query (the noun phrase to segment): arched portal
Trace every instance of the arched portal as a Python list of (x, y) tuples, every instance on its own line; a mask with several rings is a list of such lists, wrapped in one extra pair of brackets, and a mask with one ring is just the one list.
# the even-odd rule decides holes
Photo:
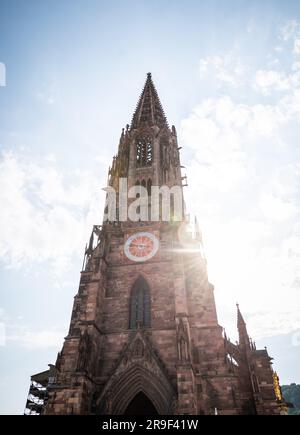
[(131, 401), (127, 407), (124, 413), (124, 415), (158, 415), (158, 413), (155, 407), (151, 401), (143, 392), (139, 392)]
[[(173, 388), (163, 373), (155, 373), (147, 369), (144, 364), (133, 361), (133, 364), (127, 368), (118, 376), (112, 377), (108, 383), (107, 387), (103, 394), (99, 399), (99, 410), (100, 414), (122, 415), (129, 414), (134, 415), (138, 413), (145, 415), (168, 415), (172, 413), (172, 405), (175, 396)], [(159, 371), (159, 368), (153, 359), (155, 371)], [(140, 355), (136, 357), (132, 355), (133, 360), (137, 359), (140, 360)], [(122, 366), (125, 366), (123, 361)]]

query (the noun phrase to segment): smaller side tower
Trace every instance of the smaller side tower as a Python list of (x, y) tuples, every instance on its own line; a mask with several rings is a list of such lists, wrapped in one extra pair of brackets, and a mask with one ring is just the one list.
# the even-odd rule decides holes
[(263, 350), (257, 350), (255, 342), (252, 341), (248, 333), (246, 323), (237, 303), (237, 325), (239, 340), (236, 344), (231, 343), (229, 339), (225, 336), (225, 343), (228, 354), (230, 356), (234, 369), (238, 373), (240, 394), (243, 404), (243, 414), (254, 415), (273, 415), (280, 414), (280, 407), (275, 393), (274, 384), (274, 372), (272, 366), (272, 359), (269, 355), (266, 348)]

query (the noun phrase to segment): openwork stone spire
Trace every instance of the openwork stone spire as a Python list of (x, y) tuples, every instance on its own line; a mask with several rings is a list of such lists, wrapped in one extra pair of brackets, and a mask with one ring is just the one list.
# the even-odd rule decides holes
[(145, 126), (149, 126), (156, 125), (161, 128), (161, 127), (168, 126), (167, 120), (165, 115), (160, 101), (152, 79), (151, 73), (148, 73), (145, 85), (139, 100), (134, 114), (132, 119), (131, 128), (139, 128)]

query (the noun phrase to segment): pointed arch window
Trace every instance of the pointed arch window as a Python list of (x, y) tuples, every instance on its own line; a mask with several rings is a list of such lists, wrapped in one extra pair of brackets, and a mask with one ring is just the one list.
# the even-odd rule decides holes
[(136, 159), (137, 167), (145, 167), (150, 166), (152, 165), (153, 157), (153, 151), (152, 140), (150, 136), (143, 136), (137, 140), (136, 149)]
[(150, 294), (150, 290), (148, 284), (144, 278), (139, 277), (132, 288), (130, 300), (130, 314), (129, 325), (130, 329), (135, 329), (139, 327), (144, 328), (149, 328), (151, 324)]

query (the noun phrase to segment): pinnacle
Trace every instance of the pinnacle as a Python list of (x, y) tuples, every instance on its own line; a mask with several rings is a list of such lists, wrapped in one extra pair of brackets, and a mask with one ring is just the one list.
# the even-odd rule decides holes
[(240, 307), (238, 303), (236, 304), (237, 308), (237, 317), (238, 325), (241, 324), (245, 324), (245, 321), (240, 310)]

